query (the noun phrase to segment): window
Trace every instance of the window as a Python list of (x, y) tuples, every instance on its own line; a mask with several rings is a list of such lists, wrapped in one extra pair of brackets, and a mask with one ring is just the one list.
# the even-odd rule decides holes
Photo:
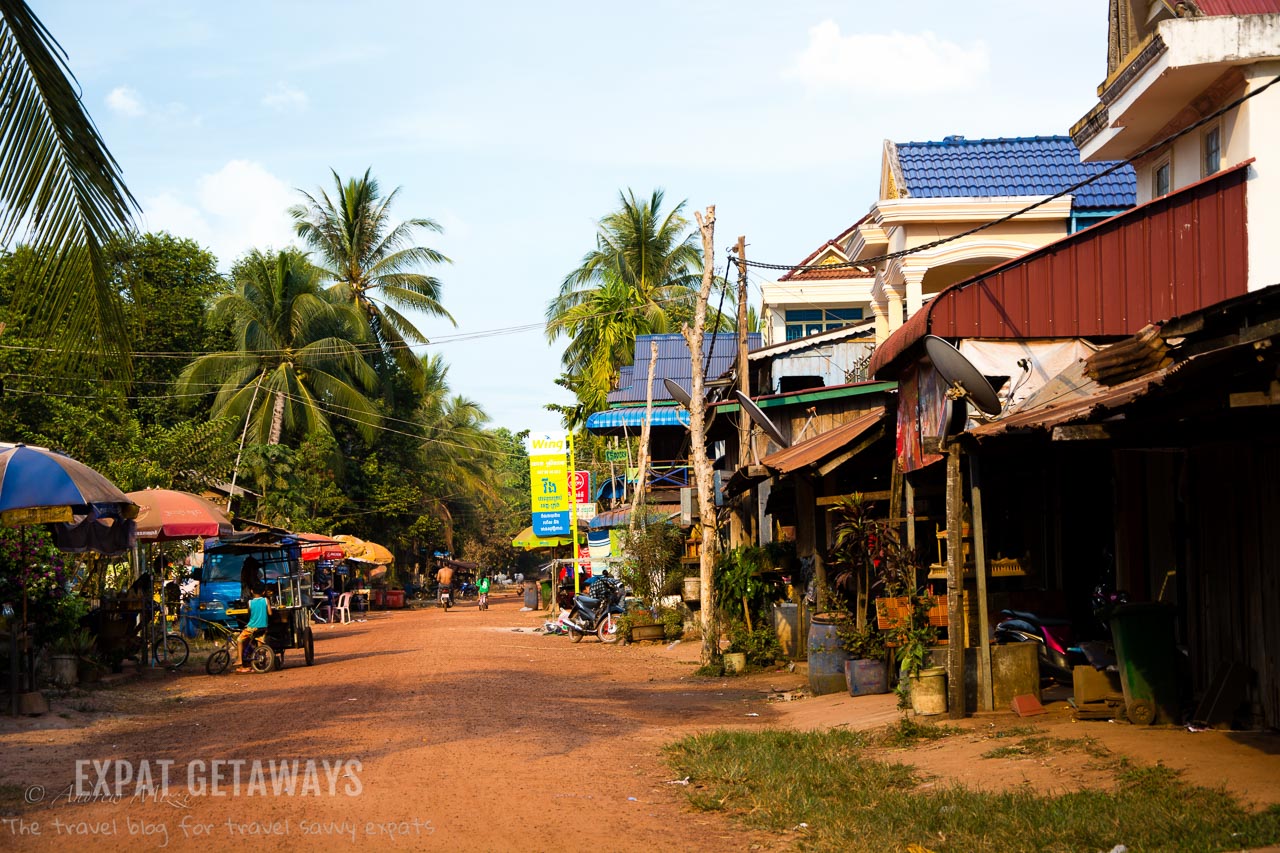
[(786, 310), (785, 315), (786, 341), (794, 340), (814, 334), (833, 330), (860, 321), (863, 317), (863, 309), (858, 308), (850, 309), (818, 309)]
[(1171, 189), (1172, 177), (1172, 172), (1171, 161), (1167, 159), (1153, 167), (1153, 181), (1152, 194), (1153, 198), (1162, 196), (1169, 193)]
[(1202, 176), (1208, 176), (1217, 172), (1221, 167), (1221, 130), (1220, 126), (1215, 126), (1204, 132), (1202, 139)]

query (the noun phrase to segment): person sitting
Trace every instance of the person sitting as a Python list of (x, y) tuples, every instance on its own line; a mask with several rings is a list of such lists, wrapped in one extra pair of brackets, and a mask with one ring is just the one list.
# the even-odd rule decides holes
[(249, 601), (254, 592), (262, 586), (261, 563), (254, 555), (248, 555), (242, 564), (241, 577), (241, 596), (243, 600)]
[(240, 673), (246, 673), (251, 671), (249, 667), (244, 665), (245, 656), (247, 647), (253, 639), (263, 637), (266, 632), (270, 610), (269, 600), (265, 596), (265, 589), (260, 585), (253, 589), (253, 596), (249, 602), (249, 620), (245, 627), (238, 636), (238, 648), (240, 665), (235, 670)]
[(454, 570), (448, 566), (444, 566), (438, 570), (436, 578), (437, 580), (437, 598), (441, 597), (447, 590), (452, 601), (452, 585)]
[(608, 596), (613, 590), (616, 582), (611, 576), (609, 570), (605, 569), (600, 575), (592, 578), (589, 585), (590, 595), (594, 598), (602, 600)]

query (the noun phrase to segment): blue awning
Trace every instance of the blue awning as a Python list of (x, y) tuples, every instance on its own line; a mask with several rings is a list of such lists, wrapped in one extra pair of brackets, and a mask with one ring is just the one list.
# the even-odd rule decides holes
[[(645, 407), (629, 407), (607, 410), (591, 414), (586, 420), (586, 430), (595, 433), (618, 431), (624, 428), (638, 432), (644, 423)], [(682, 407), (674, 406), (654, 406), (651, 426), (689, 427), (689, 412)]]

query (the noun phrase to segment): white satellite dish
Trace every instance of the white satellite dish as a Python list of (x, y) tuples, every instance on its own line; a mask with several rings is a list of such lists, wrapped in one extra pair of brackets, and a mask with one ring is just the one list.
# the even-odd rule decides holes
[(669, 378), (664, 378), (663, 383), (670, 397), (678, 403), (688, 408), (690, 407), (692, 400), (691, 394), (687, 391), (677, 382)]
[(752, 421), (782, 449), (788, 448), (789, 444), (779, 429), (768, 417), (749, 397), (739, 390), (734, 390), (734, 396), (739, 404), (748, 415)]

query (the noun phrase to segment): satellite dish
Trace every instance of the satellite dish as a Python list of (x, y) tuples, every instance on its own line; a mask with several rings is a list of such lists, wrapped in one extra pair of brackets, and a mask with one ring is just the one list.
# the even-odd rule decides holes
[(778, 428), (751, 399), (739, 390), (734, 390), (734, 397), (753, 422), (758, 426), (781, 448), (785, 449), (790, 446)]
[(998, 397), (992, 386), (973, 364), (955, 347), (940, 337), (929, 335), (924, 338), (925, 349), (935, 368), (945, 381), (958, 391), (957, 398), (967, 398), (980, 410), (989, 415), (1000, 415), (1002, 408)]
[(663, 383), (670, 397), (678, 403), (688, 408), (691, 406), (692, 399), (690, 393), (683, 388), (680, 384), (669, 378), (664, 378)]

